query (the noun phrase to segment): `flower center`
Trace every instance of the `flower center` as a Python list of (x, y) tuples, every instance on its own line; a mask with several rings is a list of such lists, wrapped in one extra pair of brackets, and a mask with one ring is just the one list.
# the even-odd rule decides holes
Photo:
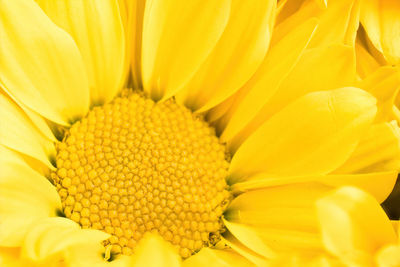
[(112, 252), (130, 255), (136, 244), (146, 232), (156, 232), (179, 249), (181, 256), (185, 258), (205, 246), (209, 246), (216, 242), (223, 230), (221, 216), (230, 198), (225, 179), (229, 164), (226, 158), (225, 148), (215, 135), (214, 129), (210, 127), (203, 120), (172, 100), (156, 103), (136, 93), (132, 93), (126, 96), (117, 98), (112, 102), (101, 107), (95, 107), (87, 116), (73, 125), (64, 139), (58, 146), (56, 159), (57, 171), (51, 174), (61, 198), (65, 216), (79, 223), (82, 227), (102, 230), (112, 235), (103, 245), (110, 247)]

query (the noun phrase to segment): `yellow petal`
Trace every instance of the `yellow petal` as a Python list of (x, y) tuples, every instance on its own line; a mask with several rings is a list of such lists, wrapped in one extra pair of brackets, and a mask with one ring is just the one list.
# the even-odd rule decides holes
[[(1, 191), (0, 197), (1, 201), (0, 210), (1, 214), (21, 214), (43, 216), (55, 215), (61, 206), (60, 198), (54, 186), (44, 177), (22, 162), (11, 161), (3, 159), (0, 162), (1, 171), (0, 175)], [(2, 156), (6, 154), (1, 153)]]
[(11, 157), (3, 158), (0, 164), (1, 171), (0, 178), (0, 214), (1, 218), (0, 225), (0, 245), (7, 246), (19, 246), (31, 224), (40, 218), (51, 216), (56, 216), (58, 211), (61, 210), (61, 202), (58, 194), (53, 185), (45, 178), (17, 159), (13, 159), (10, 153), (6, 154), (3, 152), (1, 156), (7, 155)]
[(361, 43), (357, 42), (356, 43), (355, 48), (357, 64), (356, 63), (357, 70), (357, 74), (362, 78), (364, 78), (378, 69), (380, 65), (378, 61), (373, 57)]
[(327, 8), (328, 6), (328, 0), (314, 0), (319, 6), (321, 8)]
[(253, 263), (257, 266), (268, 266), (267, 264), (267, 260), (266, 258), (243, 245), (239, 240), (228, 231), (226, 232), (225, 232), (221, 238), (221, 243), (222, 243), (231, 248), (238, 253)]
[(359, 0), (337, 0), (328, 2), (326, 7), (314, 0), (312, 1), (289, 1), (283, 11), (278, 18), (278, 27), (276, 28), (277, 34), (273, 37), (278, 39), (287, 34), (288, 31), (311, 17), (316, 17), (320, 20), (320, 24), (310, 44), (311, 47), (326, 46), (326, 45), (339, 44), (354, 45), (358, 25), (359, 11)]
[[(382, 53), (382, 52), (377, 49), (372, 42), (368, 36), (363, 26), (361, 24), (360, 26), (357, 34), (357, 38), (367, 50), (381, 66), (388, 65), (390, 65), (389, 64)], [(359, 0), (362, 1), (364, 0)]]
[(84, 66), (80, 53), (71, 36), (53, 24), (35, 2), (31, 1), (17, 0), (13, 1), (1, 0), (0, 5), (0, 30), (2, 34), (2, 48), (0, 52), (0, 63), (1, 81), (8, 93), (19, 102), (43, 116), (60, 124), (68, 125), (87, 113), (89, 106), (89, 88)]
[(360, 20), (374, 46), (381, 52), (382, 52), (387, 61), (392, 64), (396, 64), (400, 63), (400, 2), (395, 0), (363, 0), (361, 4), (361, 11)]
[(105, 257), (105, 249), (103, 245), (99, 242), (90, 242), (92, 243), (75, 244), (65, 249), (64, 252), (65, 255), (63, 261), (67, 262), (68, 266), (75, 267), (87, 267), (91, 266), (100, 267), (127, 267), (134, 266), (133, 257), (120, 254), (118, 255), (113, 255), (113, 257), (106, 260)]
[(0, 266), (13, 267), (29, 266), (30, 267), (38, 267), (40, 266), (28, 260), (20, 258), (20, 248), (19, 248), (0, 247)]
[(262, 125), (255, 133), (248, 138), (233, 156), (229, 171), (230, 179), (232, 183), (246, 176), (259, 172), (266, 172), (271, 174), (288, 175), (300, 175), (323, 174), (329, 173), (345, 162), (355, 148), (359, 140), (371, 124), (376, 112), (375, 99), (369, 94), (359, 89), (349, 87), (330, 91), (316, 92), (305, 95), (289, 105)]
[(26, 115), (30, 118), (32, 122), (43, 135), (51, 141), (56, 142), (57, 140), (55, 136), (51, 130), (45, 119), (37, 113), (31, 110), (25, 106), (20, 104), (20, 107), (25, 111)]
[(385, 171), (393, 171), (398, 172), (400, 169), (400, 129), (398, 126), (396, 121), (392, 121), (373, 125), (366, 133), (349, 159), (340, 167), (334, 173), (363, 173)]
[(371, 194), (381, 204), (389, 195), (392, 191), (397, 179), (397, 171), (390, 171), (388, 172), (380, 172), (363, 174), (343, 175), (327, 175), (321, 182), (327, 185), (338, 187), (341, 186), (355, 186)]
[(316, 91), (333, 89), (354, 84), (355, 76), (355, 60), (353, 50), (351, 47), (340, 45), (331, 46), (306, 50), (302, 55), (298, 62), (290, 73), (284, 79), (275, 93), (246, 127), (232, 140), (228, 143), (232, 150), (236, 150), (239, 145), (265, 121), (284, 107), (298, 98), (308, 93)]
[(280, 253), (288, 253), (294, 251), (304, 253), (314, 253), (321, 252), (323, 247), (320, 239), (318, 225), (314, 207), (315, 201), (326, 193), (331, 187), (315, 183), (307, 183), (303, 184), (299, 184), (280, 186), (243, 193), (233, 200), (225, 213), (226, 220), (224, 222), (228, 230), (244, 245), (261, 255), (268, 257), (268, 250), (272, 250)]
[(142, 39), (143, 21), (145, 6), (145, 0), (134, 1), (126, 0), (128, 11), (128, 27), (126, 30), (128, 31), (127, 42), (129, 46), (129, 50), (132, 68), (131, 69), (132, 76), (133, 88), (143, 88), (142, 81)]
[(212, 52), (196, 73), (177, 96), (177, 100), (193, 110), (203, 111), (208, 109), (223, 101), (230, 96), (242, 86), (254, 73), (261, 63), (268, 49), (270, 39), (272, 32), (275, 16), (276, 0), (260, 0), (240, 1), (232, 1), (230, 18), (223, 34)]
[(238, 266), (238, 267), (242, 266), (244, 267), (249, 266), (253, 266), (253, 264), (247, 260), (242, 256), (231, 250), (225, 249), (226, 250), (218, 249), (212, 249), (207, 247), (200, 250), (200, 251), (183, 262), (183, 267), (201, 267), (205, 266), (214, 267), (223, 267), (223, 266), (227, 267), (234, 266), (232, 267)]
[(275, 253), (272, 250), (264, 241), (257, 231), (250, 227), (241, 224), (235, 223), (230, 222), (226, 220), (223, 220), (224, 224), (227, 228), (239, 241), (252, 250), (256, 253), (264, 257), (269, 258), (273, 257)]
[(269, 255), (262, 251), (268, 248), (268, 251), (272, 250), (278, 253), (287, 253), (291, 251), (306, 251), (310, 253), (317, 253), (323, 251), (323, 246), (319, 235), (316, 233), (305, 231), (300, 231), (283, 229), (254, 227), (241, 224), (224, 221), (227, 228), (235, 237), (248, 247), (261, 255), (267, 257)]
[(56, 152), (52, 141), (51, 141), (41, 134), (29, 118), (20, 107), (18, 107), (11, 99), (0, 93), (0, 116), (2, 119), (0, 130), (0, 144), (36, 159), (40, 161), (50, 168), (54, 168), (49, 160), (55, 156)]
[(165, 99), (173, 95), (181, 89), (189, 80), (199, 68), (209, 55), (217, 43), (221, 36), (229, 19), (230, 5), (231, 1), (227, 0), (215, 1), (207, 1), (195, 0), (191, 1), (181, 0), (172, 0), (168, 1), (156, 0), (147, 0), (145, 10), (143, 26), (142, 57), (142, 63), (143, 85), (145, 92), (149, 93), (154, 100)]
[(43, 176), (47, 177), (50, 171), (50, 170), (46, 165), (35, 159), (29, 156), (8, 148), (1, 144), (0, 145), (0, 165), (5, 164), (11, 163), (15, 163), (29, 167), (34, 170), (36, 171)]
[(81, 229), (80, 226), (73, 221), (65, 218), (56, 217), (54, 218), (45, 218), (35, 223), (31, 228), (25, 238), (21, 253), (28, 258), (39, 261), (43, 260), (65, 250), (70, 247), (76, 245), (88, 243), (92, 243), (94, 245), (98, 244), (103, 240), (107, 239), (109, 235), (103, 232), (97, 230)]
[(314, 210), (314, 202), (331, 188), (331, 187), (315, 183), (305, 183), (301, 184), (292, 184), (261, 189), (243, 193), (235, 198), (228, 207), (225, 213), (225, 218), (231, 222), (235, 222), (258, 227), (303, 231), (312, 232), (317, 232), (317, 222)]
[[(271, 261), (269, 267), (279, 267), (283, 266), (288, 267), (350, 267), (343, 263), (337, 258), (332, 256), (325, 252), (319, 253), (299, 253), (294, 251), (287, 253), (281, 254), (276, 258)], [(356, 266), (351, 266), (354, 267)], [(362, 266), (365, 267), (367, 266)]]
[[(50, 128), (46, 122), (46, 120), (41, 116), (37, 113), (33, 111), (20, 102), (19, 104), (18, 104), (21, 109), (23, 109), (26, 114), (41, 133), (50, 140), (52, 141), (56, 141), (56, 139)], [(4, 84), (3, 86), (0, 79), (0, 94), (7, 96), (7, 95)]]
[(134, 266), (139, 266), (170, 267), (176, 267), (181, 266), (181, 259), (179, 255), (174, 248), (161, 237), (155, 234), (147, 233), (141, 240), (135, 249), (134, 254)]
[(310, 47), (340, 43), (353, 46), (355, 42), (357, 31), (359, 24), (360, 0), (335, 0), (328, 2), (327, 7), (318, 17), (320, 20), (320, 24), (310, 43)]
[(317, 19), (311, 19), (295, 28), (276, 44), (272, 46), (262, 64), (250, 81), (248, 81), (244, 87), (239, 91), (246, 91), (243, 93), (240, 92), (240, 96), (225, 116), (229, 116), (229, 121), (221, 137), (224, 140), (230, 140), (239, 131), (248, 124), (275, 93), (281, 83), (293, 68), (298, 61), (300, 56), (306, 47), (317, 25)]
[(389, 220), (379, 204), (373, 197), (362, 191), (354, 187), (343, 187), (332, 192), (325, 197), (321, 198), (317, 203), (317, 212), (321, 225), (321, 229), (325, 246), (332, 253), (340, 257), (360, 253), (373, 253), (382, 246), (396, 241), (396, 234)]
[(379, 68), (360, 82), (359, 87), (369, 92), (377, 98), (378, 102), (378, 114), (376, 120), (380, 122), (390, 120), (396, 118), (393, 114), (393, 107), (395, 103), (396, 98), (400, 89), (400, 68), (396, 67), (385, 66)]
[(237, 193), (260, 189), (277, 186), (301, 183), (316, 182), (332, 187), (338, 187), (347, 185), (350, 186), (355, 186), (368, 192), (374, 196), (380, 203), (384, 201), (392, 191), (397, 178), (397, 171), (389, 171), (387, 172), (381, 172), (361, 174), (340, 174), (318, 175), (294, 176), (272, 176), (265, 173), (261, 173), (248, 177), (245, 181), (234, 184), (231, 188), (232, 192)]
[[(141, 22), (143, 21), (144, 5), (144, 0), (139, 1), (121, 0), (116, 0), (118, 1), (122, 24), (124, 31), (125, 45), (124, 72), (123, 77), (125, 77), (125, 83), (122, 87), (142, 88), (141, 86), (139, 87), (135, 82), (137, 77), (132, 77), (133, 83), (129, 79), (129, 74), (132, 70), (132, 74), (134, 73), (131, 67), (131, 62), (135, 63), (136, 60), (131, 60), (132, 54), (136, 50), (132, 44), (136, 38), (137, 35), (136, 30), (136, 18), (138, 17), (138, 13), (136, 11), (136, 6), (141, 5), (143, 6), (141, 14)], [(141, 26), (140, 31), (140, 39), (141, 37)]]
[[(278, 19), (278, 17), (283, 11), (288, 1), (289, 0), (280, 0), (279, 2), (278, 0), (277, 7), (277, 17)], [(277, 21), (277, 19), (275, 20)]]
[(377, 266), (380, 267), (393, 267), (400, 266), (400, 245), (388, 245), (382, 249), (377, 253), (376, 258)]
[(218, 105), (208, 111), (206, 115), (206, 118), (208, 122), (214, 122), (221, 118), (221, 117), (227, 113), (227, 112), (236, 101), (238, 96), (240, 95), (241, 90), (238, 91), (240, 92), (238, 92), (227, 99)]
[[(279, 11), (277, 14), (276, 25), (284, 24), (281, 22), (283, 22), (289, 18), (294, 20), (294, 14), (298, 15), (300, 14), (301, 15), (296, 18), (299, 22), (301, 18), (302, 19), (308, 19), (312, 12), (307, 13), (306, 11), (309, 9), (312, 10), (314, 7), (314, 5), (308, 3), (315, 0), (308, 1), (302, 0), (282, 0), (278, 1), (278, 11)], [(288, 29), (292, 26), (297, 24), (291, 24), (291, 22), (284, 27)], [(298, 12), (302, 6), (303, 6), (302, 11), (301, 9), (302, 13)], [(314, 11), (314, 16), (316, 15)], [(296, 25), (301, 24), (299, 23)]]
[(43, 10), (52, 20), (55, 23), (70, 34), (76, 43), (84, 61), (89, 80), (90, 92), (92, 104), (100, 104), (111, 101), (121, 88), (125, 80), (124, 76), (126, 73), (124, 69), (125, 53), (125, 36), (118, 4), (117, 0), (107, 1), (78, 1), (62, 0), (58, 1), (36, 0)]

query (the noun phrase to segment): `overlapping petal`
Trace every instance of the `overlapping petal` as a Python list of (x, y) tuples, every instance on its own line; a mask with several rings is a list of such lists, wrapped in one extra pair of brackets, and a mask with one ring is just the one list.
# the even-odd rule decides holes
[(324, 243), (327, 249), (332, 253), (348, 263), (360, 262), (372, 264), (373, 260), (373, 256), (379, 249), (388, 244), (396, 243), (397, 237), (392, 225), (384, 212), (373, 197), (358, 189), (353, 187), (346, 187), (335, 190), (317, 202), (318, 217), (320, 222)]
[(18, 105), (9, 98), (3, 94), (0, 94), (0, 116), (2, 119), (0, 129), (0, 144), (38, 160), (50, 168), (54, 168), (51, 163), (51, 158), (54, 158), (56, 153), (55, 148), (52, 141), (45, 137), (35, 126), (31, 120)]
[(273, 253), (287, 253), (291, 251), (295, 251), (307, 253), (318, 253), (323, 250), (323, 246), (319, 236), (318, 223), (314, 208), (315, 201), (328, 191), (331, 187), (316, 183), (299, 184), (285, 185), (257, 190), (244, 193), (233, 200), (227, 209), (225, 225), (230, 232), (243, 244), (257, 253), (267, 258), (274, 257)]
[(287, 105), (308, 93), (323, 90), (330, 90), (345, 86), (353, 86), (355, 78), (355, 61), (353, 52), (351, 47), (340, 45), (332, 45), (334, 46), (323, 47), (306, 50), (301, 56), (297, 63), (290, 72), (284, 79), (274, 93), (258, 112), (244, 128), (233, 138), (226, 140), (231, 150), (235, 151), (241, 143), (268, 119)]
[(234, 251), (230, 249), (216, 249), (204, 248), (200, 250), (200, 251), (183, 262), (183, 267), (201, 267), (205, 266), (216, 267), (224, 267), (222, 266), (229, 267), (238, 267), (243, 266), (241, 267), (253, 266), (251, 262), (250, 262), (242, 256)]
[[(93, 245), (100, 244), (101, 241), (106, 239), (110, 236), (103, 232), (97, 230), (81, 229), (79, 225), (71, 220), (59, 217), (53, 218), (46, 218), (37, 222), (31, 227), (24, 240), (22, 247), (22, 256), (32, 260), (41, 262), (48, 261), (60, 261), (64, 260), (68, 261), (68, 255), (65, 255), (68, 248), (78, 245), (88, 243)], [(99, 253), (98, 257), (101, 258), (101, 254)]]
[(400, 129), (398, 126), (396, 120), (391, 122), (387, 122), (375, 124), (370, 128), (357, 146), (355, 150), (347, 161), (334, 172), (336, 173), (347, 174), (356, 173), (367, 173), (381, 171), (391, 171), (398, 172), (400, 169)]
[(229, 171), (230, 175), (230, 182), (237, 181), (249, 175), (259, 172), (266, 172), (272, 174), (286, 175), (313, 174), (325, 174), (332, 171), (345, 162), (355, 148), (360, 138), (370, 126), (376, 114), (376, 100), (369, 94), (357, 88), (342, 88), (336, 90), (311, 93), (300, 98), (275, 115), (264, 124), (242, 144), (232, 158)]
[(44, 177), (29, 167), (18, 155), (4, 147), (0, 147), (1, 157), (0, 166), (1, 170), (0, 175), (0, 212), (1, 216), (0, 229), (0, 246), (19, 246), (32, 223), (41, 218), (52, 216), (56, 216), (61, 209), (61, 203), (59, 195), (52, 184)]
[[(229, 140), (233, 137), (249, 123), (258, 113), (262, 108), (277, 91), (280, 85), (296, 64), (311, 38), (314, 31), (317, 26), (317, 19), (310, 19), (294, 29), (282, 39), (272, 46), (262, 64), (254, 75), (238, 93), (231, 107), (224, 113), (224, 120), (227, 120), (227, 124), (221, 137), (222, 140)], [(293, 43), (297, 44), (293, 48)]]
[(250, 78), (260, 65), (268, 49), (274, 24), (276, 0), (252, 0), (250, 1), (232, 1), (230, 16), (228, 23), (220, 39), (211, 53), (191, 79), (176, 96), (177, 100), (194, 110), (203, 111), (208, 109), (223, 101), (235, 92)]
[(17, 0), (13, 1), (1, 0), (0, 5), (0, 30), (2, 42), (0, 53), (0, 81), (9, 95), (19, 102), (41, 115), (59, 124), (68, 125), (87, 113), (89, 106), (89, 86), (83, 61), (78, 48), (70, 35), (55, 25), (45, 14), (34, 1)]
[(361, 3), (361, 9), (360, 20), (369, 38), (377, 50), (381, 52), (387, 61), (391, 64), (399, 64), (400, 62), (400, 2), (393, 0), (363, 0)]
[(167, 1), (157, 0), (147, 0), (146, 2), (143, 25), (142, 46), (142, 74), (144, 91), (148, 93), (154, 100), (166, 99), (172, 96), (181, 89), (190, 79), (200, 67), (210, 54), (222, 35), (228, 22), (231, 6), (231, 1), (227, 0), (205, 2), (198, 0), (194, 1), (176, 0)]
[(359, 22), (360, 5), (358, 0), (342, 0), (328, 1), (322, 4), (321, 1), (309, 0), (304, 1), (294, 0), (288, 0), (278, 17), (277, 37), (285, 35), (290, 30), (298, 25), (303, 21), (312, 17), (316, 17), (320, 20), (320, 24), (311, 42), (311, 47), (323, 46), (335, 44), (339, 44), (354, 45)]
[(92, 104), (97, 105), (111, 101), (121, 88), (125, 81), (127, 73), (124, 68), (126, 59), (125, 54), (125, 35), (119, 7), (117, 0), (103, 1), (74, 1), (66, 0), (58, 1), (36, 0), (46, 14), (61, 28), (68, 32), (74, 40), (83, 58), (89, 81), (91, 100)]
[[(141, 240), (137, 246), (134, 257), (134, 264), (137, 266), (142, 266), (173, 267), (177, 267), (181, 266), (181, 259), (179, 255), (175, 249), (161, 237), (155, 234), (146, 234)], [(158, 252), (157, 253), (157, 257), (154, 256), (154, 251)]]

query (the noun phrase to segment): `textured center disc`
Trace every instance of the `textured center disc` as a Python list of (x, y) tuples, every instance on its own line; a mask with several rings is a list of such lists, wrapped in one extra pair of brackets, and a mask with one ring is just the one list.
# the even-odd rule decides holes
[(215, 135), (214, 129), (210, 127), (199, 117), (194, 115), (187, 109), (177, 104), (173, 100), (157, 103), (138, 94), (133, 93), (128, 96), (117, 98), (111, 103), (100, 107), (96, 107), (84, 118), (73, 125), (64, 139), (58, 146), (56, 161), (58, 169), (52, 175), (62, 201), (64, 212), (67, 217), (79, 223), (82, 227), (102, 230), (112, 235), (103, 245), (111, 246), (113, 253), (131, 254), (136, 244), (146, 232), (156, 232), (178, 248), (182, 257), (187, 257), (204, 246), (209, 246), (217, 240), (222, 229), (221, 217), (230, 197), (225, 180), (229, 164), (226, 159), (225, 148)]

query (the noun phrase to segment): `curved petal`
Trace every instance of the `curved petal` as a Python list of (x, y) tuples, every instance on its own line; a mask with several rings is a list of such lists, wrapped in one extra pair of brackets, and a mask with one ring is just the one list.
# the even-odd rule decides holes
[(142, 42), (143, 20), (146, 0), (141, 0), (137, 1), (126, 1), (126, 5), (128, 9), (128, 21), (127, 30), (128, 32), (127, 41), (130, 46), (128, 50), (130, 54), (131, 69), (133, 88), (143, 88), (142, 77)]
[(205, 266), (214, 267), (230, 267), (230, 266), (234, 267), (238, 267), (243, 266), (241, 267), (253, 266), (253, 264), (247, 260), (242, 256), (231, 250), (225, 249), (224, 250), (220, 249), (212, 249), (205, 247), (207, 248), (202, 248), (199, 252), (193, 255), (183, 262), (183, 267), (201, 267)]
[(315, 200), (331, 189), (331, 187), (321, 184), (309, 182), (310, 183), (292, 184), (270, 187), (246, 192), (236, 197), (229, 205), (225, 213), (225, 218), (229, 221), (257, 227), (313, 232), (317, 232), (317, 222), (315, 212), (313, 207)]
[(21, 104), (19, 106), (25, 111), (26, 115), (30, 118), (33, 123), (37, 128), (45, 137), (54, 142), (58, 141), (57, 140), (54, 134), (44, 118), (37, 113), (31, 110), (25, 106)]
[(393, 267), (400, 266), (400, 245), (389, 245), (383, 248), (377, 253), (376, 258), (377, 265), (380, 267)]
[(239, 92), (240, 96), (236, 100), (229, 110), (224, 116), (227, 117), (228, 123), (221, 137), (222, 140), (229, 140), (248, 124), (275, 93), (281, 83), (290, 72), (298, 61), (303, 52), (308, 44), (317, 25), (317, 19), (311, 19), (295, 28), (277, 43), (272, 46), (262, 64), (254, 75)]
[(41, 161), (44, 164), (50, 168), (54, 168), (51, 163), (51, 158), (55, 157), (56, 151), (53, 142), (42, 135), (21, 108), (10, 99), (4, 95), (0, 93), (0, 116), (2, 119), (0, 129), (0, 144)]
[(244, 245), (258, 254), (264, 257), (269, 258), (273, 257), (275, 253), (273, 251), (264, 241), (257, 230), (247, 226), (236, 223), (233, 223), (223, 219), (224, 224), (231, 233)]
[(177, 267), (181, 266), (181, 259), (179, 255), (175, 249), (161, 237), (155, 234), (147, 233), (141, 240), (135, 250), (134, 259), (134, 266), (143, 266), (166, 267)]
[[(81, 229), (79, 225), (73, 221), (65, 218), (57, 217), (53, 218), (46, 218), (36, 222), (31, 228), (25, 237), (21, 253), (26, 257), (36, 261), (43, 261), (55, 255), (60, 252), (65, 252), (67, 248), (76, 245), (88, 243), (92, 243), (94, 245), (98, 244), (109, 237), (109, 235), (103, 232), (97, 230)], [(101, 253), (97, 256), (101, 257)]]
[(29, 167), (11, 151), (0, 147), (0, 153), (1, 157), (0, 166), (0, 215), (1, 219), (0, 226), (0, 245), (5, 246), (19, 246), (26, 233), (29, 228), (31, 223), (43, 217), (56, 216), (58, 211), (61, 210), (61, 201), (55, 188), (47, 179), (36, 172)]
[(379, 204), (373, 197), (362, 191), (353, 187), (344, 187), (334, 191), (317, 201), (317, 213), (320, 221), (322, 234), (325, 246), (332, 253), (340, 257), (360, 253), (374, 253), (383, 245), (396, 242), (396, 234), (389, 220)]
[(358, 37), (355, 46), (356, 62), (357, 74), (363, 79), (367, 76), (372, 73), (379, 68), (380, 64), (379, 63), (367, 50), (359, 41), (358, 43)]
[(323, 246), (319, 236), (317, 233), (313, 233), (306, 231), (288, 230), (286, 229), (266, 228), (255, 227), (237, 223), (225, 222), (228, 230), (239, 240), (248, 247), (264, 257), (268, 257), (269, 255), (262, 251), (267, 248), (278, 253), (287, 253), (291, 251), (314, 253), (321, 253), (323, 250)]
[(279, 267), (283, 266), (288, 267), (350, 267), (341, 262), (338, 258), (331, 255), (326, 252), (316, 253), (305, 253), (299, 254), (297, 251), (281, 254), (276, 258), (272, 260), (268, 266), (271, 267)]
[(243, 244), (258, 253), (267, 257), (266, 252), (262, 252), (267, 248), (277, 253), (290, 253), (294, 251), (298, 253), (319, 253), (323, 252), (323, 245), (320, 237), (317, 218), (315, 212), (315, 201), (328, 192), (331, 187), (316, 183), (303, 183), (290, 185), (278, 186), (244, 193), (235, 198), (228, 207), (225, 216), (226, 220), (224, 222), (229, 231)]
[(237, 193), (277, 186), (301, 183), (316, 182), (333, 187), (348, 186), (355, 186), (364, 190), (371, 194), (381, 203), (387, 198), (392, 191), (397, 179), (397, 171), (389, 171), (385, 172), (381, 172), (361, 174), (339, 174), (319, 175), (311, 176), (313, 175), (299, 176), (272, 176), (265, 173), (260, 173), (245, 179), (245, 181), (237, 183), (231, 186), (232, 192)]
[(388, 122), (372, 125), (355, 149), (351, 156), (344, 164), (334, 171), (336, 173), (366, 173), (384, 171), (391, 171), (398, 172), (400, 169), (400, 129), (395, 120), (391, 122)]
[(278, 175), (298, 175), (327, 174), (343, 164), (354, 150), (359, 140), (372, 122), (376, 113), (376, 100), (369, 94), (357, 88), (348, 87), (329, 91), (318, 92), (307, 94), (289, 105), (270, 119), (243, 143), (234, 155), (231, 162), (229, 172), (229, 181), (233, 183), (249, 175), (259, 172), (265, 172)]
[(400, 62), (400, 2), (392, 0), (363, 0), (361, 6), (361, 12), (360, 19), (371, 41), (378, 50), (382, 52), (387, 61), (391, 64), (399, 64)]
[(311, 47), (325, 46), (335, 44), (344, 44), (353, 46), (354, 44), (359, 22), (359, 14), (360, 6), (358, 0), (342, 0), (328, 1), (327, 7), (325, 7), (316, 1), (300, 1), (297, 0), (293, 1), (289, 1), (278, 18), (278, 25), (276, 29), (277, 33), (273, 39), (278, 38), (278, 39), (285, 35), (293, 28), (312, 17), (317, 17), (320, 21), (320, 25), (310, 43)]
[(40, 267), (28, 260), (20, 258), (20, 248), (10, 247), (0, 247), (0, 266), (15, 267), (27, 266), (32, 267)]
[(0, 79), (8, 94), (14, 98), (17, 102), (21, 102), (29, 108), (52, 121), (65, 125), (72, 123), (78, 118), (86, 114), (89, 107), (89, 88), (83, 61), (79, 51), (71, 36), (53, 24), (34, 1), (17, 0), (13, 1), (0, 0), (0, 30), (2, 43), (0, 51)]
[(199, 68), (209, 55), (219, 40), (228, 22), (230, 10), (230, 0), (212, 1), (207, 1), (195, 0), (191, 1), (181, 0), (172, 0), (168, 1), (156, 0), (147, 0), (145, 10), (143, 26), (142, 47), (142, 64), (143, 84), (144, 90), (155, 100), (165, 99), (170, 97), (180, 90), (189, 80)]
[[(27, 116), (29, 117), (32, 122), (43, 135), (50, 140), (55, 142), (57, 140), (56, 139), (45, 119), (37, 113), (30, 109), (25, 105), (24, 106), (21, 102), (17, 105), (22, 109), (23, 109)], [(0, 94), (2, 94), (7, 95), (4, 84), (3, 86), (0, 79)]]
[(130, 267), (134, 266), (133, 257), (120, 254), (118, 255), (113, 254), (111, 258), (105, 259), (106, 255), (104, 246), (96, 240), (90, 242), (90, 239), (88, 243), (77, 243), (64, 249), (65, 255), (63, 260), (67, 263), (67, 266), (74, 267), (86, 267), (90, 266), (101, 267)]
[(341, 87), (354, 85), (355, 77), (355, 61), (353, 49), (351, 47), (339, 45), (330, 46), (306, 50), (301, 56), (298, 62), (290, 73), (285, 78), (277, 89), (275, 93), (256, 115), (237, 136), (228, 142), (232, 150), (236, 150), (239, 145), (264, 122), (274, 114), (298, 98), (308, 93), (323, 90), (329, 90)]
[(333, 1), (328, 1), (327, 7), (318, 17), (320, 20), (320, 25), (317, 30), (310, 43), (311, 48), (319, 46), (339, 43), (354, 46), (357, 32), (359, 26), (360, 0), (335, 0)]
[[(231, 248), (239, 254), (241, 255), (250, 261), (257, 266), (269, 266), (266, 264), (268, 259), (245, 246), (234, 236), (228, 231), (226, 232), (225, 232), (221, 238), (221, 243), (222, 243)], [(271, 250), (271, 254), (267, 253), (272, 257), (276, 256), (275, 255)]]
[(55, 23), (70, 34), (76, 43), (83, 58), (85, 65), (89, 80), (90, 92), (92, 104), (101, 104), (111, 101), (121, 88), (125, 81), (125, 77), (126, 73), (124, 69), (125, 59), (125, 35), (122, 23), (119, 7), (117, 0), (101, 1), (78, 1), (62, 0), (58, 1), (36, 0), (43, 10), (52, 20)]
[(400, 67), (383, 66), (379, 68), (359, 83), (359, 87), (369, 92), (377, 98), (378, 102), (378, 114), (376, 120), (377, 122), (381, 122), (389, 120), (395, 119), (396, 117), (393, 110), (395, 104), (396, 98), (400, 89)]
[(193, 110), (200, 112), (207, 110), (226, 99), (239, 89), (253, 74), (258, 68), (267, 52), (274, 24), (276, 4), (276, 0), (253, 0), (247, 1), (233, 0), (232, 4), (230, 18), (223, 34), (212, 52), (193, 77), (177, 95), (177, 100)]
[(64, 261), (68, 263), (67, 267), (68, 266), (73, 267), (87, 267), (91, 266), (100, 267), (130, 267), (134, 266), (133, 257), (120, 254), (118, 255), (113, 255), (112, 258), (106, 259), (105, 256), (105, 249), (103, 245), (99, 242), (90, 242), (92, 243), (75, 244), (66, 248), (66, 253)]

